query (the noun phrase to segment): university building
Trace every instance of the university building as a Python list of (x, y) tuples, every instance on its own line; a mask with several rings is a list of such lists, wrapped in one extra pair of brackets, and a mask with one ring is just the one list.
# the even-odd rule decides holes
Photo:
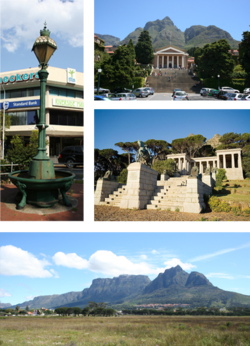
[(169, 45), (158, 49), (155, 49), (154, 55), (155, 55), (153, 62), (153, 66), (158, 69), (161, 68), (188, 68), (188, 60), (189, 54), (185, 52), (187, 51), (183, 49), (182, 49), (172, 46)]
[[(46, 124), (49, 125), (46, 131), (46, 140), (50, 143), (47, 147), (47, 155), (53, 158), (59, 154), (65, 146), (76, 145), (83, 145), (84, 120), (83, 73), (79, 72), (72, 68), (64, 69), (49, 66), (47, 70), (49, 72), (46, 89), (45, 106), (46, 120)], [(10, 116), (11, 124), (10, 128), (5, 130), (7, 137), (5, 144), (5, 152), (11, 147), (10, 141), (13, 135), (19, 135), (27, 145), (32, 131), (37, 129), (36, 127), (37, 111), (40, 107), (40, 83), (38, 73), (39, 67), (0, 73), (0, 83), (1, 93), (0, 110), (3, 111), (3, 102), (5, 105), (5, 113)]]

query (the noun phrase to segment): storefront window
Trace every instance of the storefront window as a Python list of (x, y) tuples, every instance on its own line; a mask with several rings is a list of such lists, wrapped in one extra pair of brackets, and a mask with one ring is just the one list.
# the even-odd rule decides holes
[(78, 126), (83, 126), (83, 112), (62, 111), (58, 110), (51, 110), (50, 113), (50, 124), (53, 125), (59, 125)]
[(31, 125), (36, 124), (37, 118), (37, 112), (35, 111), (27, 111), (27, 125)]

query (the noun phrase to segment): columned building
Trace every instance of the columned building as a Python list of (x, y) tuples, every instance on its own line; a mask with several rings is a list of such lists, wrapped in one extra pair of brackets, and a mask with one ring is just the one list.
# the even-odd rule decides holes
[(190, 174), (192, 167), (197, 166), (199, 170), (199, 173), (204, 173), (208, 166), (211, 170), (213, 167), (220, 168), (225, 168), (227, 177), (230, 180), (244, 180), (243, 173), (241, 155), (242, 149), (238, 148), (234, 149), (216, 150), (216, 156), (195, 158), (190, 159), (186, 153), (176, 154), (167, 155), (167, 159), (171, 159), (175, 160), (178, 169), (182, 175)]
[(183, 49), (182, 49), (172, 46), (169, 45), (158, 49), (155, 49), (154, 55), (155, 55), (153, 63), (155, 69), (156, 68), (188, 68), (188, 58), (189, 54), (185, 52), (187, 51)]

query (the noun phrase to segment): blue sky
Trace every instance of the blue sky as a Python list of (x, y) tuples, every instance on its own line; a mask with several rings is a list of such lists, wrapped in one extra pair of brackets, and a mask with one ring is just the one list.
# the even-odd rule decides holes
[(73, 68), (80, 72), (83, 72), (83, 0), (27, 0), (23, 1), (17, 0), (1, 1), (0, 30), (1, 28), (1, 64), (0, 68), (1, 72), (39, 66), (36, 56), (31, 50), (36, 39), (40, 34), (40, 30), (43, 29), (45, 20), (47, 23), (47, 27), (51, 32), (51, 38), (56, 41), (58, 48), (49, 62), (50, 66), (66, 69), (67, 68)]
[(250, 131), (250, 110), (95, 110), (95, 148), (101, 149), (108, 148), (112, 148), (120, 153), (125, 153), (113, 144), (120, 142), (154, 139), (165, 140), (170, 143), (174, 139), (186, 137), (191, 133), (196, 134), (200, 134), (208, 139), (212, 138), (215, 134), (223, 135), (224, 133), (231, 132), (242, 133)]
[(141, 274), (148, 275), (151, 280), (166, 269), (179, 264), (186, 272), (197, 271), (206, 275), (212, 284), (222, 289), (250, 295), (250, 269), (249, 265), (250, 255), (250, 233), (236, 233), (94, 233), (1, 233), (0, 256), (0, 302), (14, 304), (21, 303), (35, 296), (66, 293), (72, 291), (80, 291), (90, 286), (93, 279), (117, 276), (121, 274)]
[(149, 0), (144, 0), (143, 2), (130, 0), (121, 2), (116, 0), (110, 0), (107, 2), (100, 0), (95, 0), (95, 33), (112, 35), (118, 37), (122, 40), (130, 33), (139, 27), (143, 27), (149, 21), (161, 20), (167, 16), (173, 21), (175, 26), (183, 32), (188, 28), (194, 25), (200, 25), (205, 26), (214, 25), (230, 33), (233, 38), (237, 40), (241, 40), (243, 31), (249, 30), (249, 4), (248, 0), (242, 0), (239, 5), (232, 0), (225, 2), (221, 1), (211, 2), (201, 2), (189, 3), (184, 0), (179, 0), (178, 3), (171, 1), (159, 0), (155, 3)]

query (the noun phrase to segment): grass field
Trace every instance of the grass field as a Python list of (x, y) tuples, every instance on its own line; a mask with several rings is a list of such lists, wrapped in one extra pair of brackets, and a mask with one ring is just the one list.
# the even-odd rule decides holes
[(124, 316), (120, 317), (8, 317), (0, 319), (0, 345), (15, 345), (50, 346), (54, 345), (69, 346), (121, 346), (177, 346), (246, 346), (250, 345), (250, 317), (192, 316)]

